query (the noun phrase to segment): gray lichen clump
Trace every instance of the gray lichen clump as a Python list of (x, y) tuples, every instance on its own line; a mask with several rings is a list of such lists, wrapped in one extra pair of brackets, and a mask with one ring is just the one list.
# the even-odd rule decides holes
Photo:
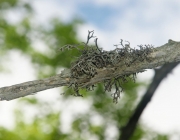
[[(124, 65), (127, 67), (131, 66), (134, 62), (139, 61), (149, 61), (147, 57), (147, 55), (153, 51), (153, 46), (151, 45), (139, 45), (139, 49), (131, 49), (130, 44), (127, 40), (125, 44), (124, 44), (122, 38), (120, 44), (115, 45), (116, 47), (117, 48), (111, 51), (105, 51), (99, 48), (97, 43), (97, 39), (94, 35), (94, 31), (88, 31), (87, 42), (82, 44), (80, 44), (84, 46), (81, 55), (76, 61), (72, 63), (71, 68), (71, 78), (77, 80), (72, 80), (71, 85), (71, 86), (75, 92), (74, 96), (83, 96), (79, 94), (79, 91), (80, 87), (76, 81), (85, 75), (90, 79), (94, 77), (97, 73), (97, 70), (100, 69), (108, 67), (114, 67), (118, 66), (119, 62), (124, 62)], [(122, 87), (122, 83), (127, 82), (127, 81), (133, 79), (135, 82), (136, 73), (132, 73), (134, 74), (130, 74), (117, 77), (113, 77), (110, 79), (103, 81), (105, 89), (105, 91), (109, 91), (110, 92), (114, 87), (116, 92), (112, 94), (113, 98), (113, 102), (117, 103), (118, 99), (119, 97), (120, 99), (120, 94), (123, 90)], [(65, 49), (70, 49), (75, 48), (79, 49), (78, 46), (81, 46), (79, 45), (66, 45), (59, 50), (63, 51)], [(91, 38), (95, 38), (95, 46), (93, 47), (88, 45), (90, 39), (93, 39)], [(91, 85), (91, 87), (86, 87), (87, 90), (93, 89), (94, 85)]]

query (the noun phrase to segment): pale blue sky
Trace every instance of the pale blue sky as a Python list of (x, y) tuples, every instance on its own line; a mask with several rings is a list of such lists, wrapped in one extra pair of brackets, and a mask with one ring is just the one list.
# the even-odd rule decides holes
[[(32, 3), (36, 11), (36, 21), (44, 23), (50, 18), (57, 17), (66, 22), (71, 21), (74, 17), (81, 18), (85, 21), (84, 25), (77, 27), (78, 35), (81, 40), (86, 40), (87, 32), (89, 30), (95, 30), (95, 35), (97, 35), (100, 46), (106, 49), (114, 49), (112, 44), (117, 44), (121, 38), (130, 41), (133, 47), (140, 44), (151, 44), (158, 46), (167, 43), (168, 39), (180, 41), (180, 31), (179, 27), (180, 23), (180, 1), (178, 0), (139, 0), (135, 1), (131, 0), (91, 0), (92, 1), (84, 0), (70, 0), (66, 1), (62, 0), (31, 0)], [(180, 131), (180, 120), (179, 122), (180, 114), (179, 109), (180, 103), (179, 80), (180, 78), (179, 67), (174, 70), (173, 74), (169, 75), (163, 82), (158, 89), (154, 97), (141, 117), (144, 123), (158, 131), (163, 132)], [(27, 81), (34, 80), (34, 71), (30, 68), (30, 61), (22, 58), (19, 54), (13, 54), (11, 64), (16, 71), (13, 71), (13, 75), (7, 74), (8, 75), (3, 74), (1, 77), (1, 86), (10, 85)], [(139, 79), (144, 80), (151, 79), (153, 73), (152, 71), (148, 71), (142, 74), (139, 74)], [(4, 110), (4, 120), (1, 116), (0, 124), (6, 123), (6, 113), (11, 115), (12, 109), (8, 112), (6, 108), (0, 108), (0, 111)], [(21, 61), (20, 65), (29, 65), (24, 67), (28, 68), (25, 73), (15, 65)], [(3, 102), (1, 107), (4, 106), (13, 106), (14, 101), (10, 102)], [(17, 17), (11, 13), (10, 18), (15, 21)], [(51, 94), (45, 94), (48, 99), (52, 98)], [(139, 92), (143, 95), (143, 90)], [(37, 96), (41, 96), (40, 92)]]
[[(113, 44), (117, 44), (121, 38), (130, 41), (133, 47), (140, 44), (152, 44), (156, 46), (162, 45), (167, 43), (168, 39), (180, 40), (180, 31), (179, 27), (180, 23), (180, 0), (145, 0), (147, 1), (141, 0), (134, 1), (132, 0), (121, 0), (123, 1), (115, 0), (93, 0), (89, 1), (85, 0), (78, 0), (74, 1), (70, 0), (65, 2), (63, 0), (49, 1), (46, 0), (46, 4), (50, 10), (48, 16), (53, 17), (51, 16), (57, 15), (65, 21), (70, 21), (71, 19), (76, 17), (81, 18), (85, 21), (85, 25), (83, 25), (78, 28), (79, 36), (80, 38), (86, 40), (87, 30), (94, 30), (99, 39), (99, 43), (103, 48), (108, 49), (113, 49)], [(176, 68), (173, 73), (173, 75), (169, 75), (166, 79), (160, 86), (157, 91), (153, 99), (146, 109), (142, 116), (142, 120), (150, 126), (157, 130), (161, 132), (167, 132), (175, 130), (180, 130), (180, 112), (178, 112), (180, 94), (178, 89), (178, 85), (180, 76), (179, 72), (178, 72), (180, 68)], [(151, 70), (146, 72), (147, 73), (139, 74), (139, 78), (142, 80), (151, 79), (153, 74)], [(39, 2), (35, 2), (38, 9), (37, 11), (42, 15), (47, 18), (47, 16), (42, 10), (41, 12), (42, 7), (45, 2), (41, 0)], [(139, 91), (142, 93), (144, 91)]]

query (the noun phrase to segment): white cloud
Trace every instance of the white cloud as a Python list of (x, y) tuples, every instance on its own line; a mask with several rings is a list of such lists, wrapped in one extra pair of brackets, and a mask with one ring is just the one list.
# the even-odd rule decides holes
[(35, 9), (36, 13), (36, 16), (37, 20), (43, 23), (47, 22), (48, 20), (56, 17), (63, 20), (63, 21), (67, 21), (71, 19), (75, 12), (75, 7), (71, 4), (63, 2), (63, 4), (61, 4), (57, 1), (53, 0), (54, 1), (42, 0), (36, 0), (38, 1), (33, 1), (33, 3), (32, 4)]
[[(86, 41), (87, 35), (87, 30), (95, 30), (95, 34), (98, 38), (99, 46), (107, 50), (114, 49), (113, 44), (117, 44), (122, 39), (130, 41), (133, 47), (139, 44), (153, 44), (157, 46), (165, 44), (169, 38), (176, 40), (179, 40), (180, 33), (179, 31), (180, 19), (179, 21), (180, 10), (177, 10), (176, 7), (180, 6), (180, 0), (173, 0), (169, 1), (165, 0), (151, 0), (147, 1), (139, 0), (137, 4), (131, 5), (126, 5), (131, 2), (124, 0), (120, 2), (117, 0), (92, 0), (91, 3), (98, 5), (116, 7), (117, 13), (110, 19), (108, 24), (112, 25), (112, 28), (105, 29), (101, 29), (94, 25), (88, 23), (77, 28), (79, 37), (82, 40)], [(142, 117), (144, 121), (154, 128), (166, 132), (177, 129), (180, 130), (180, 126), (179, 122), (180, 114), (178, 111), (178, 107), (180, 106), (178, 89), (180, 75), (178, 73), (179, 69), (176, 69), (173, 75), (169, 76), (160, 86), (157, 91), (153, 99), (145, 110)], [(67, 2), (54, 0), (50, 1), (46, 0), (37, 0), (32, 2), (34, 7), (35, 7), (37, 15), (36, 16), (37, 20), (45, 23), (49, 19), (53, 17), (58, 17), (64, 21), (69, 21), (74, 15), (78, 15), (78, 3), (86, 3), (87, 1), (80, 0)], [(11, 75), (10, 78), (13, 83), (25, 76), (20, 74), (13, 81)], [(117, 11), (119, 5), (120, 7)], [(13, 63), (17, 64), (16, 62)]]
[(116, 7), (116, 8), (120, 6), (122, 6), (129, 2), (128, 0), (119, 0), (121, 1), (117, 0), (93, 0), (93, 4), (94, 3), (101, 6), (107, 6)]
[(180, 66), (177, 67), (177, 68), (164, 79), (157, 90), (153, 98), (150, 103), (145, 110), (142, 116), (143, 122), (152, 127), (156, 130), (161, 132), (168, 133), (174, 131), (180, 131), (180, 120), (179, 122), (180, 115), (179, 108), (180, 104), (179, 99), (180, 99), (179, 88), (179, 81), (180, 73), (179, 75)]
[[(99, 36), (99, 40), (103, 38), (103, 45), (111, 46), (117, 42), (121, 38), (130, 41), (133, 47), (139, 44), (153, 44), (157, 46), (167, 43), (168, 39), (172, 39), (178, 41), (180, 34), (179, 30), (180, 21), (178, 17), (180, 15), (180, 11), (172, 7), (177, 7), (178, 4), (180, 7), (180, 2), (175, 0), (173, 1), (159, 1), (139, 2), (139, 4), (131, 7), (126, 7), (123, 12), (123, 15), (120, 13), (111, 18), (110, 21), (112, 22), (113, 28), (106, 30), (95, 29), (101, 32)], [(180, 76), (178, 72), (180, 68), (176, 68), (172, 75), (170, 74), (166, 80), (160, 85), (154, 96), (152, 101), (148, 105), (144, 112), (142, 117), (143, 121), (147, 123), (150, 126), (158, 131), (165, 132), (171, 132), (174, 130), (180, 131), (180, 124), (179, 122), (180, 114), (178, 111), (178, 107), (180, 106), (179, 99), (179, 78)]]

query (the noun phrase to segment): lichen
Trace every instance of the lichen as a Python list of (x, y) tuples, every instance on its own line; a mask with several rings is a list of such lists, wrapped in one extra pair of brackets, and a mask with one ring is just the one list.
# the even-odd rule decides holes
[[(76, 45), (65, 45), (64, 47), (60, 48), (60, 52), (66, 49), (71, 49), (75, 48), (82, 52), (80, 56), (77, 60), (73, 62), (70, 69), (71, 73), (71, 78), (74, 79), (78, 79), (85, 75), (90, 79), (94, 77), (97, 73), (97, 70), (106, 67), (113, 66), (111, 67), (118, 66), (119, 62), (124, 62), (125, 67), (130, 67), (133, 63), (137, 61), (141, 61), (141, 62), (146, 60), (149, 61), (147, 55), (153, 51), (153, 46), (151, 45), (139, 45), (139, 49), (134, 49), (130, 47), (130, 43), (127, 41), (125, 41), (125, 44), (121, 38), (120, 44), (114, 45), (117, 48), (111, 51), (107, 51), (103, 50), (98, 47), (97, 39), (99, 39), (94, 36), (94, 31), (88, 31), (87, 42), (85, 43), (80, 44)], [(129, 81), (129, 79), (131, 79), (135, 81), (137, 72), (132, 74), (130, 74), (117, 77), (113, 77), (110, 79), (103, 81), (105, 90), (110, 92), (114, 87), (116, 91), (112, 94), (113, 98), (113, 102), (116, 103), (118, 102), (118, 98), (120, 98), (120, 94), (123, 90), (122, 85), (125, 82)], [(76, 80), (74, 80), (70, 83), (72, 83), (70, 87), (74, 90), (75, 94), (73, 95), (78, 96), (82, 96), (79, 92), (79, 88), (80, 88)], [(87, 45), (89, 44), (89, 40), (93, 38), (95, 38), (94, 43), (95, 41), (95, 45), (94, 47)], [(94, 89), (92, 88), (96, 85), (92, 85), (91, 87), (87, 86), (86, 89), (89, 90)], [(82, 50), (79, 49), (79, 46), (83, 46)]]

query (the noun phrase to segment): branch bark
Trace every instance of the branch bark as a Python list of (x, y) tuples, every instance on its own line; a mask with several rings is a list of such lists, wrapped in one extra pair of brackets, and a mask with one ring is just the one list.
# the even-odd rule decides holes
[(166, 44), (159, 47), (155, 48), (153, 52), (148, 55), (147, 57), (149, 61), (146, 60), (141, 62), (138, 61), (133, 63), (134, 64), (128, 67), (125, 65), (123, 61), (121, 61), (115, 66), (110, 66), (100, 69), (98, 69), (97, 73), (94, 77), (90, 79), (85, 76), (85, 75), (78, 79), (72, 79), (70, 75), (71, 75), (70, 70), (66, 69), (59, 74), (52, 77), (40, 80), (31, 81), (11, 86), (5, 87), (0, 88), (0, 100), (10, 100), (29, 95), (44, 90), (56, 87), (64, 86), (68, 86), (71, 85), (72, 81), (76, 81), (80, 87), (84, 88), (84, 87), (96, 84), (101, 82), (107, 79), (111, 79), (115, 77), (121, 76), (127, 74), (132, 74), (138, 72), (143, 72), (145, 68), (146, 69), (152, 69), (167, 63), (176, 62), (180, 61), (180, 42), (177, 42), (170, 40)]
[(126, 126), (121, 129), (121, 134), (119, 140), (129, 140), (135, 130), (136, 126), (141, 115), (143, 111), (147, 105), (150, 101), (156, 90), (161, 82), (168, 74), (170, 72), (180, 63), (178, 62), (173, 63), (167, 64), (163, 66), (159, 69), (155, 70), (155, 75), (152, 82), (144, 95), (137, 107), (133, 114), (129, 120)]

